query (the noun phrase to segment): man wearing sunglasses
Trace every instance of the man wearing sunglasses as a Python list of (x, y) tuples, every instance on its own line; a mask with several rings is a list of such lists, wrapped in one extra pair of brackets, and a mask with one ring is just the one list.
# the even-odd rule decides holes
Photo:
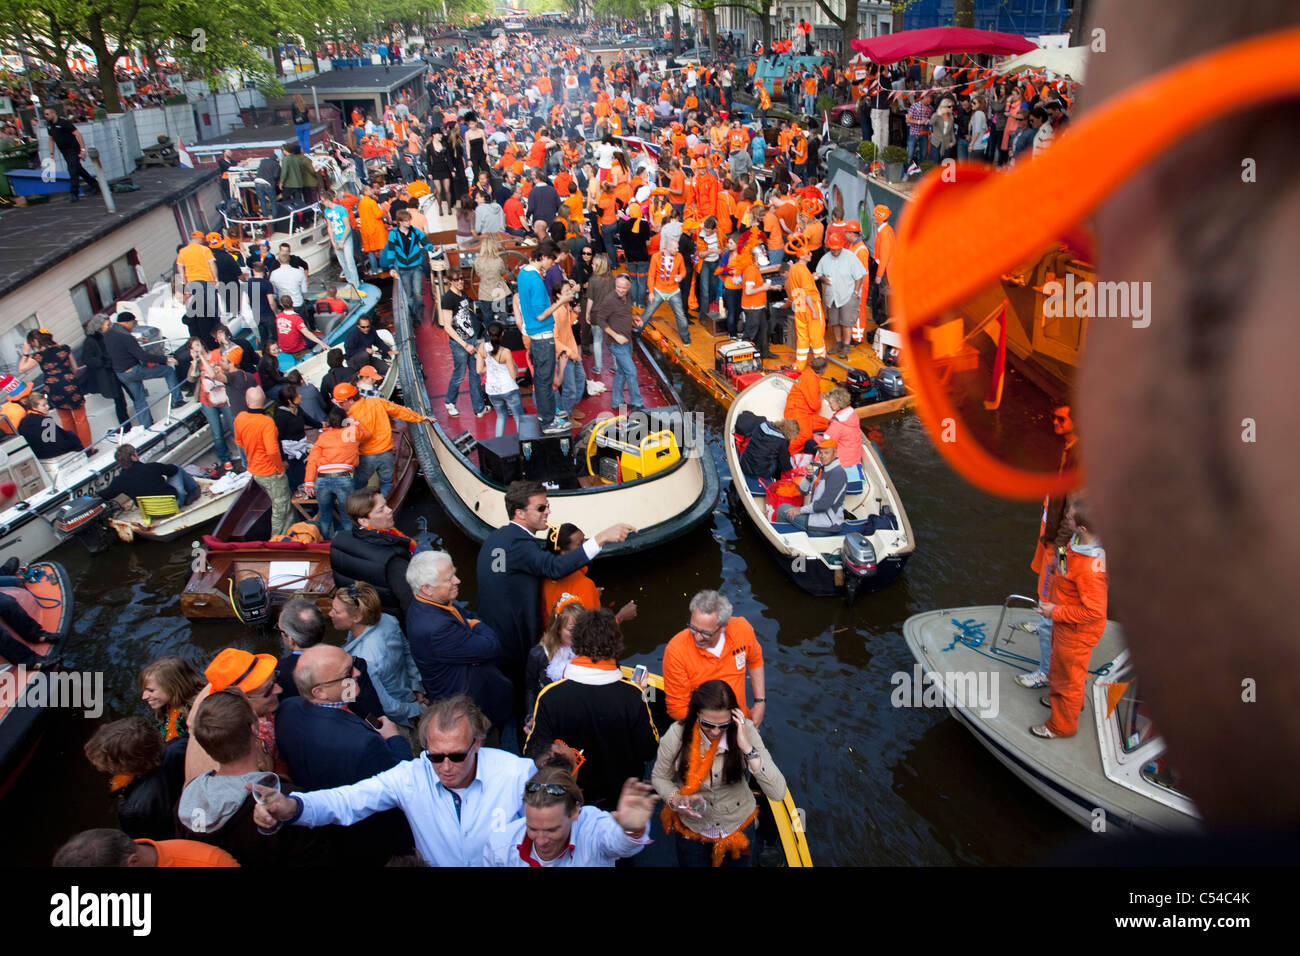
[(505, 508), (510, 523), (492, 532), (482, 544), (477, 561), (478, 608), (482, 621), (499, 637), (502, 647), (501, 670), (515, 685), (515, 715), (522, 713), (523, 670), (527, 655), (542, 633), (540, 606), (541, 582), (545, 579), (558, 580), (590, 563), (606, 544), (622, 542), (636, 529), (620, 522), (587, 539), (582, 548), (560, 555), (547, 552), (537, 534), (547, 529), (550, 507), (544, 487), (538, 482), (518, 481), (510, 484), (505, 496)]
[[(348, 826), (379, 812), (399, 807), (407, 816), (417, 851), (425, 864), (435, 867), (478, 865), (489, 839), (522, 815), (524, 787), (540, 767), (531, 760), (483, 745), (491, 726), (487, 718), (466, 694), (433, 701), (421, 721), (416, 735), (427, 747), (417, 759), (405, 761), (377, 775), (348, 786), (272, 798), (254, 811), (255, 822), (268, 829), (281, 822), (309, 828), (337, 824)], [(552, 751), (538, 758), (541, 766), (553, 758)]]
[[(384, 716), (375, 714), (373, 725), (347, 709), (358, 698), (361, 672), (352, 656), (339, 647), (319, 643), (300, 653), (292, 678), (299, 694), (283, 702), (277, 712), (276, 741), (295, 783), (306, 790), (321, 790), (357, 783), (411, 759), (411, 749), (394, 723)], [(392, 855), (409, 852), (413, 844), (409, 828), (399, 812), (389, 811), (372, 816), (346, 832), (339, 848), (348, 862), (381, 867)]]
[[(744, 617), (732, 617), (732, 603), (717, 591), (705, 590), (696, 594), (689, 603), (689, 626), (670, 639), (664, 653), (663, 672), (667, 712), (675, 720), (685, 719), (692, 693), (708, 680), (722, 680), (731, 686), (742, 711), (759, 727), (765, 716), (765, 672), (762, 651), (751, 624)], [(751, 707), (746, 706), (746, 673), (752, 686), (753, 694)]]

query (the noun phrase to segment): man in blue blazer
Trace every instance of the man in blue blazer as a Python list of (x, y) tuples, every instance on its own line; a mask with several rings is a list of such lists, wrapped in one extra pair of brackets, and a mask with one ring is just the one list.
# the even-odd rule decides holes
[(478, 614), (497, 636), (502, 648), (499, 662), (502, 672), (511, 679), (515, 690), (515, 714), (522, 713), (524, 667), (528, 652), (539, 640), (542, 634), (540, 600), (542, 579), (560, 579), (591, 562), (605, 544), (622, 542), (636, 529), (620, 522), (587, 539), (582, 548), (563, 555), (548, 552), (536, 534), (547, 529), (549, 509), (545, 487), (536, 481), (514, 481), (505, 494), (505, 506), (511, 522), (492, 532), (482, 544), (477, 560)]
[[(340, 647), (322, 644), (307, 648), (298, 656), (293, 678), (299, 694), (276, 710), (276, 742), (296, 785), (305, 790), (328, 789), (360, 782), (412, 758), (410, 747), (393, 722), (381, 715), (376, 728), (346, 708), (357, 697), (360, 672), (351, 656)], [(383, 866), (392, 855), (410, 852), (414, 844), (405, 817), (399, 809), (375, 815), (347, 829), (343, 845), (344, 861)]]

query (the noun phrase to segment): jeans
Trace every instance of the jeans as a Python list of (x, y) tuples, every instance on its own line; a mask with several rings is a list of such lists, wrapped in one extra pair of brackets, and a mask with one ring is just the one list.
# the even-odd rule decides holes
[(201, 491), (195, 479), (182, 467), (178, 466), (177, 473), (168, 479), (168, 483), (175, 489), (178, 503), (181, 507), (185, 507), (197, 499)]
[[(482, 412), (487, 406), (480, 379), (477, 373), (474, 354), (467, 351), (454, 341), (450, 341), (449, 345), (453, 360), (453, 371), (451, 375), (445, 400), (447, 404), (455, 405), (459, 397), (461, 380), (465, 378), (468, 368), (469, 390), (473, 409), (476, 415)], [(476, 346), (477, 340), (471, 340), (470, 344)]]
[(477, 309), (485, 331), (494, 321), (509, 326), (513, 321), (508, 315), (510, 300), (506, 298), (494, 302), (486, 300), (476, 300)]
[(408, 316), (413, 324), (419, 322), (423, 318), (424, 304), (422, 283), (423, 275), (421, 268), (395, 268), (406, 300)]
[(262, 216), (273, 219), (278, 217), (279, 212), (275, 186), (263, 183), (256, 183), (255, 190), (258, 206)]
[(214, 447), (219, 461), (223, 463), (231, 460), (229, 449), (226, 438), (227, 428), (233, 435), (233, 414), (229, 405), (216, 406), (202, 405), (201, 408), (213, 437)]
[(600, 374), (603, 369), (604, 330), (598, 325), (592, 325), (591, 328), (593, 363), (593, 370), (596, 374)]
[(70, 193), (72, 198), (76, 199), (79, 195), (80, 182), (84, 179), (90, 186), (91, 194), (97, 193), (99, 188), (98, 180), (81, 164), (79, 150), (75, 148), (67, 151), (59, 150), (69, 171)]
[(671, 293), (665, 293), (661, 290), (655, 289), (647, 306), (645, 312), (647, 319), (655, 312), (661, 301), (665, 301), (670, 305), (676, 321), (678, 334), (684, 343), (690, 343), (690, 335), (687, 319), (683, 308), (681, 292), (676, 290)]
[(815, 98), (814, 94), (804, 93), (804, 113), (810, 116), (814, 115), (815, 103)]
[(253, 480), (266, 492), (272, 503), (271, 526), (271, 536), (283, 534), (292, 522), (289, 485), (284, 473), (268, 476), (253, 476)]
[(698, 315), (702, 324), (709, 311), (710, 304), (718, 297), (714, 294), (714, 281), (717, 277), (712, 273), (717, 263), (705, 261), (696, 279), (697, 286), (696, 291), (698, 307)]
[[(693, 839), (674, 833), (673, 837), (678, 867), (712, 867), (712, 843)], [(744, 832), (750, 839), (751, 851), (742, 855), (739, 859), (733, 859), (729, 853), (725, 855), (719, 866), (724, 867), (749, 867), (754, 865), (753, 845), (756, 826), (752, 823)]]
[[(346, 499), (354, 489), (354, 479), (352, 475), (318, 475), (314, 485), (318, 507), (317, 523), (325, 540), (331, 540), (337, 530), (350, 530), (352, 523), (345, 510)], [(336, 504), (338, 515), (336, 520), (335, 511)]]
[(965, 139), (958, 139), (956, 146), (956, 158), (959, 160), (964, 160), (968, 158), (969, 144)]
[(138, 365), (124, 372), (117, 372), (117, 377), (131, 397), (137, 413), (137, 420), (141, 426), (146, 428), (152, 426), (153, 418), (148, 406), (147, 392), (143, 382), (151, 378), (164, 378), (171, 392), (173, 405), (180, 405), (183, 401), (176, 374), (171, 365), (166, 363), (150, 367)]
[(793, 505), (786, 504), (780, 506), (777, 512), (777, 521), (787, 522), (797, 529), (804, 532), (810, 536), (836, 536), (842, 532), (839, 530), (822, 530), (814, 529), (810, 530), (808, 526), (809, 516), (798, 512)]
[(618, 262), (615, 241), (618, 231), (618, 225), (616, 221), (615, 223), (600, 226), (600, 233), (605, 251), (609, 258), (611, 267), (616, 266)]
[(310, 139), (311, 123), (303, 123), (295, 124), (295, 130), (297, 137), (297, 141), (304, 155), (309, 154), (311, 148)]
[(626, 263), (627, 273), (631, 282), (630, 297), (634, 305), (643, 307), (647, 300), (647, 278), (649, 265), (648, 261)]
[(929, 149), (929, 136), (925, 133), (917, 135), (909, 133), (907, 147), (907, 162), (909, 166), (914, 162), (919, 163), (926, 160)]
[(345, 239), (341, 246), (335, 247), (335, 254), (343, 274), (353, 288), (359, 289), (361, 282), (356, 261), (354, 248), (350, 240)]
[(726, 327), (729, 335), (734, 336), (739, 332), (741, 321), (741, 289), (724, 289), (724, 302), (726, 313)]
[(637, 379), (637, 375), (632, 353), (633, 345), (631, 341), (621, 344), (611, 340), (609, 347), (614, 364), (614, 376), (610, 407), (617, 407), (623, 400), (624, 387), (626, 387), (628, 404), (635, 407), (643, 407), (643, 402)]
[(556, 363), (554, 342), (552, 338), (545, 339), (531, 338), (529, 353), (533, 368), (533, 397), (540, 425), (547, 425), (556, 418), (556, 396), (552, 384)]
[(489, 394), (487, 397), (496, 413), (496, 422), (495, 433), (496, 437), (504, 436), (507, 414), (511, 415), (515, 418), (517, 430), (524, 412), (522, 401), (519, 390), (517, 388), (505, 393), (495, 395)]
[(380, 480), (379, 489), (380, 494), (388, 495), (392, 487), (394, 472), (394, 454), (393, 450), (378, 454), (359, 456), (359, 464), (354, 473), (354, 483), (355, 489), (360, 490), (366, 488), (372, 475), (378, 474)]
[(581, 360), (568, 360), (562, 376), (562, 383), (558, 401), (558, 413), (568, 417), (578, 402), (585, 396), (586, 388), (586, 375)]
[(785, 253), (784, 248), (779, 247), (774, 249), (768, 247), (767, 253), (769, 264), (774, 265), (779, 265), (785, 260)]

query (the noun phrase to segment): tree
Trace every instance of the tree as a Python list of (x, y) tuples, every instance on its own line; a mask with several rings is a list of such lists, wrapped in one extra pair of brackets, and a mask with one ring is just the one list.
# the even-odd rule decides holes
[[(742, 9), (753, 14), (759, 19), (764, 50), (770, 50), (772, 41), (772, 28), (770, 6), (761, 0), (709, 0), (682, 0), (682, 5), (705, 13), (711, 52), (716, 59), (717, 53), (716, 43), (717, 29), (716, 14), (718, 10), (726, 8)], [(856, 9), (856, 0), (852, 0)]]
[(59, 68), (61, 81), (71, 84), (74, 80), (67, 63), (69, 47), (73, 41), (58, 12), (31, 4), (25, 0), (3, 0), (0, 4), (0, 49), (17, 54), (30, 54)]
[(858, 20), (858, 12), (859, 0), (844, 0), (845, 12), (842, 17), (836, 14), (833, 8), (824, 0), (816, 0), (819, 7), (825, 12), (827, 16), (839, 29), (840, 43), (838, 52), (840, 63), (845, 64), (852, 58), (853, 52), (850, 43), (852, 39), (857, 38), (859, 29)]

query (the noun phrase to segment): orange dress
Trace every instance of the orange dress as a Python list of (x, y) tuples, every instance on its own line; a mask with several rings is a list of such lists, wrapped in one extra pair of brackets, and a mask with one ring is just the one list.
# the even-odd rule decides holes
[(585, 566), (558, 580), (543, 580), (541, 590), (543, 627), (549, 626), (555, 605), (565, 593), (579, 598), (584, 608), (592, 610), (600, 607), (599, 594), (595, 583), (588, 577)]

